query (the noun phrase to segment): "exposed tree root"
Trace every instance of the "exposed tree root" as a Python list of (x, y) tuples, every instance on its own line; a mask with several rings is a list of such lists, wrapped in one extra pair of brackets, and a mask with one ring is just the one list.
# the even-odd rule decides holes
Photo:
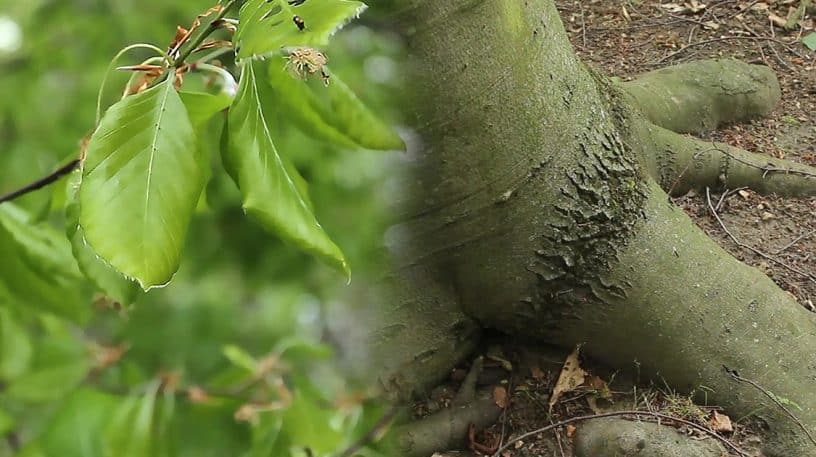
[[(565, 327), (561, 341), (586, 342), (585, 351), (612, 366), (627, 366), (635, 359), (646, 374), (662, 379), (679, 390), (690, 391), (702, 385), (712, 389), (706, 399), (724, 407), (735, 417), (754, 415), (762, 420), (770, 434), (768, 456), (816, 456), (816, 448), (801, 428), (813, 431), (816, 426), (816, 396), (813, 391), (816, 380), (816, 318), (801, 307), (762, 273), (735, 260), (711, 240), (680, 210), (667, 202), (666, 195), (653, 184), (640, 230), (619, 255), (619, 263), (599, 280), (604, 284), (626, 284), (625, 296), (617, 296), (597, 289), (606, 305), (588, 310), (580, 321)], [(744, 378), (751, 379), (784, 403), (796, 404), (798, 423), (765, 394), (750, 385), (736, 381), (727, 370), (736, 370)]]
[(667, 67), (644, 74), (632, 81), (620, 84), (633, 104), (652, 122), (672, 131), (686, 133), (699, 133), (712, 130), (723, 124), (743, 121), (769, 114), (780, 99), (781, 94), (777, 78), (771, 69), (765, 66), (753, 65), (731, 59), (703, 60)]
[(695, 439), (668, 426), (649, 422), (638, 422), (620, 419), (607, 418), (609, 419), (593, 419), (578, 427), (574, 441), (575, 457), (615, 457), (623, 455), (636, 455), (640, 457), (721, 457), (725, 450), (715, 441), (710, 439), (702, 440)]
[(502, 411), (495, 403), (492, 398), (476, 399), (465, 406), (457, 406), (445, 409), (421, 420), (400, 427), (395, 431), (401, 451), (407, 456), (427, 457), (436, 451), (462, 447), (465, 441), (469, 427), (473, 425), (478, 429), (487, 427), (498, 419)]
[(701, 190), (707, 187), (717, 189), (748, 187), (759, 193), (798, 197), (816, 195), (816, 168), (762, 154), (756, 154), (725, 144), (705, 141), (685, 135), (681, 135), (655, 125), (643, 125), (640, 131), (647, 168), (652, 176), (666, 192), (673, 196), (683, 195), (691, 189)]

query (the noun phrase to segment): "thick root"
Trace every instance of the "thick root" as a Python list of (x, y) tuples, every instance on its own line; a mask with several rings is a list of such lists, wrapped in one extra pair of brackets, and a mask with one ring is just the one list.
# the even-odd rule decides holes
[(699, 440), (679, 432), (671, 427), (648, 422), (640, 422), (621, 419), (607, 418), (588, 421), (578, 427), (574, 441), (574, 449), (575, 457), (611, 457), (636, 455), (640, 457), (720, 457), (725, 454), (724, 449), (712, 439)]
[[(754, 417), (769, 430), (767, 455), (777, 457), (816, 457), (816, 394), (816, 319), (762, 273), (737, 261), (713, 242), (679, 209), (667, 202), (666, 194), (652, 183), (644, 216), (636, 235), (619, 251), (617, 264), (601, 277), (594, 291), (604, 305), (589, 307), (574, 322), (564, 322), (560, 342), (585, 343), (585, 352), (612, 366), (638, 366), (641, 372), (685, 391), (707, 391), (706, 396), (697, 399), (725, 407), (732, 417)], [(621, 295), (605, 285), (622, 285)]]
[(762, 154), (757, 154), (721, 143), (708, 142), (685, 135), (680, 135), (661, 127), (644, 122), (638, 134), (643, 142), (642, 149), (647, 170), (666, 192), (673, 196), (682, 195), (692, 189), (702, 190), (707, 187), (716, 189), (748, 187), (762, 194), (799, 197), (816, 195), (816, 168)]
[(463, 447), (468, 433), (468, 429), (472, 425), (478, 429), (484, 428), (494, 423), (499, 417), (502, 411), (491, 398), (476, 400), (467, 405), (448, 408), (418, 421), (402, 426), (395, 431), (403, 455), (408, 456), (426, 457), (437, 451)]
[(712, 130), (723, 124), (743, 121), (767, 115), (780, 100), (781, 94), (777, 78), (770, 68), (729, 59), (716, 60), (704, 60), (668, 67), (644, 74), (632, 81), (620, 84), (633, 106), (637, 107), (650, 121), (672, 131), (686, 133), (699, 133)]

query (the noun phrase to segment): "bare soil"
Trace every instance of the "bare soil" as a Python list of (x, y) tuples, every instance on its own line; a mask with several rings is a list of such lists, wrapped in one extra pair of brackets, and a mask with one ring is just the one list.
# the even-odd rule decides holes
[[(746, 124), (729, 126), (707, 134), (706, 139), (725, 142), (753, 151), (816, 166), (816, 52), (805, 48), (800, 39), (816, 29), (816, 13), (811, 9), (791, 32), (773, 23), (769, 17), (786, 18), (799, 0), (649, 1), (555, 0), (576, 51), (583, 60), (610, 75), (630, 79), (644, 72), (693, 59), (731, 57), (772, 67), (780, 79), (783, 101), (770, 117)], [(567, 353), (562, 350), (541, 349), (531, 354), (523, 342), (505, 343), (484, 350), (499, 355), (486, 361), (485, 385), (502, 384), (510, 393), (511, 400), (499, 423), (476, 434), (475, 441), (488, 447), (564, 419), (612, 408), (657, 411), (709, 427), (716, 405), (694, 405), (688, 393), (679, 394), (664, 386), (641, 383), (634, 365), (630, 375), (607, 372), (585, 360), (585, 369), (606, 383), (606, 388), (584, 386), (564, 395), (550, 411), (549, 400)], [(706, 233), (737, 258), (765, 272), (804, 307), (816, 313), (816, 281), (806, 275), (816, 275), (816, 199), (787, 199), (759, 195), (742, 189), (730, 189), (723, 193), (690, 194), (675, 200)], [(572, 428), (563, 427), (522, 441), (503, 453), (501, 457), (572, 457)], [(749, 418), (732, 418), (735, 432), (723, 434), (749, 455), (762, 457), (760, 437)], [(417, 415), (425, 415), (450, 400), (466, 367), (462, 367), (453, 374), (449, 383), (438, 388), (430, 400), (416, 404)], [(699, 433), (677, 423), (671, 424), (690, 434)], [(472, 450), (445, 455), (482, 455)], [(712, 206), (723, 222), (712, 216)]]

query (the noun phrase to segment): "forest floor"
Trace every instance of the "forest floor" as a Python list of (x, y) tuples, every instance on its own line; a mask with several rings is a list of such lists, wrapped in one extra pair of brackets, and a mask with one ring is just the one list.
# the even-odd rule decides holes
[[(696, 59), (730, 57), (771, 67), (778, 75), (783, 95), (779, 107), (767, 118), (725, 127), (704, 137), (753, 151), (816, 166), (816, 55), (800, 39), (816, 29), (816, 11), (810, 10), (796, 28), (788, 32), (781, 26), (790, 11), (798, 5), (799, 0), (692, 0), (673, 3), (644, 0), (613, 1), (599, 0), (555, 0), (578, 56), (587, 63), (626, 80), (651, 70)], [(476, 434), (473, 441), (488, 447), (570, 417), (599, 412), (614, 404), (616, 409), (642, 409), (679, 417), (713, 430), (723, 426), (715, 417), (716, 406), (692, 404), (687, 395), (679, 395), (665, 386), (644, 384), (616, 373), (602, 373), (602, 369), (589, 367), (585, 385), (563, 394), (550, 412), (549, 401), (568, 353), (546, 349), (534, 354), (526, 351), (524, 344), (504, 344), (484, 348), (489, 355), (481, 382), (486, 386), (500, 384), (510, 393), (508, 406), (498, 424)], [(724, 192), (693, 194), (674, 199), (709, 236), (738, 259), (763, 271), (807, 309), (816, 312), (816, 281), (806, 275), (816, 275), (816, 199), (787, 199), (760, 195), (741, 189), (729, 189)], [(562, 427), (517, 442), (501, 457), (572, 457), (573, 427)], [(721, 432), (750, 456), (761, 456), (759, 435), (754, 432), (756, 426), (744, 418), (732, 418), (734, 432)], [(420, 416), (442, 406), (454, 395), (456, 380), (438, 388), (431, 399), (416, 406)], [(697, 430), (674, 422), (682, 433), (706, 435)], [(462, 379), (463, 366), (451, 379)], [(444, 455), (474, 455), (472, 451)], [(722, 222), (713, 216), (712, 207)]]

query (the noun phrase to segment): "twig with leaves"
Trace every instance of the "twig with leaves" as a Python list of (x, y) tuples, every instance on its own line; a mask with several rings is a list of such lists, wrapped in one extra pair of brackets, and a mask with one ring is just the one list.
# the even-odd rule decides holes
[[(0, 204), (12, 201), (27, 194), (43, 188), (58, 181), (75, 170), (81, 165), (83, 156), (80, 152), (80, 157), (72, 160), (58, 169), (51, 173), (7, 194), (0, 196)], [(193, 52), (196, 51), (206, 38), (219, 29), (221, 23), (228, 13), (238, 4), (238, 0), (231, 0), (222, 6), (218, 6), (218, 14), (205, 30), (189, 43), (188, 47), (172, 62), (174, 68), (179, 68), (185, 65), (186, 61)], [(178, 52), (183, 45), (188, 42), (186, 38), (171, 45), (171, 55)], [(156, 78), (151, 85), (161, 82), (162, 78)], [(197, 16), (196, 21), (200, 21), (201, 17), (207, 14)], [(194, 26), (190, 31), (194, 31)]]

